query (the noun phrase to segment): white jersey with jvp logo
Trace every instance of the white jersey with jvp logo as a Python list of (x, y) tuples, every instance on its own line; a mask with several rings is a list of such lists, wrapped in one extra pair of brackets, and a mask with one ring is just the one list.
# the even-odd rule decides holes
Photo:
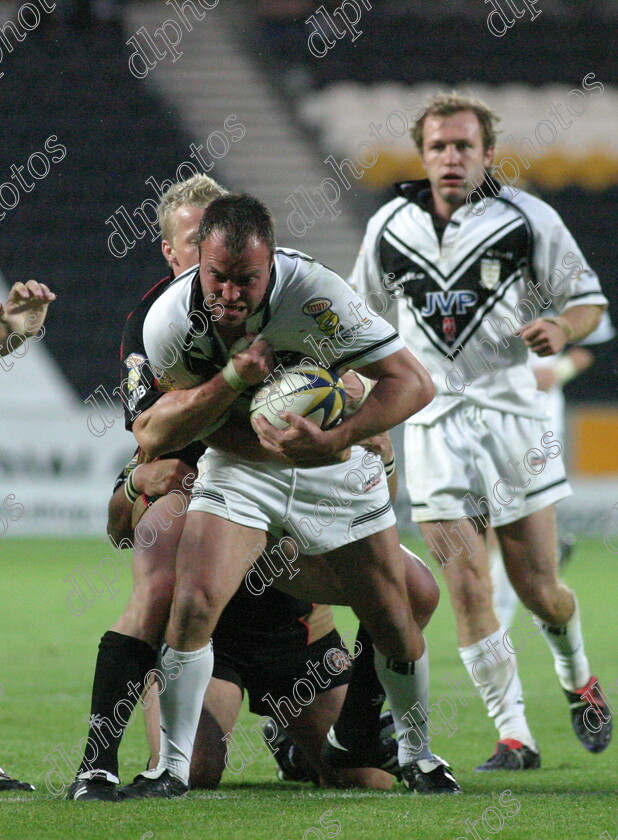
[(539, 419), (545, 418), (544, 400), (539, 397), (526, 346), (516, 333), (520, 327), (538, 318), (581, 304), (607, 305), (597, 279), (559, 215), (544, 202), (522, 191), (510, 198), (511, 190), (495, 188), (499, 197), (481, 199), (456, 209), (439, 239), (427, 206), (429, 184), (426, 180), (399, 185), (400, 196), (382, 207), (369, 221), (364, 241), (350, 280), (352, 287), (380, 315), (397, 306), (399, 331), (406, 344), (430, 371), (436, 388), (436, 399), (407, 422), (429, 425), (461, 401)]

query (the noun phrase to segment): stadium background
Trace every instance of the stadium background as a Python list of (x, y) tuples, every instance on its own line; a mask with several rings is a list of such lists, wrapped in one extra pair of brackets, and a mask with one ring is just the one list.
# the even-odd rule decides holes
[[(531, 5), (500, 38), (488, 30), (488, 13), (509, 8), (505, 0), (489, 4), (452, 0), (378, 0), (356, 3), (361, 15), (355, 31), (321, 42), (309, 20), (320, 4), (296, 0), (221, 0), (117, 3), (112, 0), (56, 2), (38, 0), (25, 12), (23, 3), (1, 3), (0, 106), (3, 141), (0, 145), (0, 266), (5, 286), (31, 277), (48, 283), (59, 297), (50, 310), (45, 339), (7, 359), (0, 374), (0, 501), (5, 500), (0, 530), (12, 536), (39, 534), (101, 534), (112, 479), (133, 446), (123, 427), (119, 402), (107, 402), (118, 382), (118, 349), (123, 321), (141, 294), (166, 273), (151, 222), (160, 184), (193, 174), (200, 154), (210, 174), (228, 187), (256, 193), (276, 214), (279, 242), (308, 252), (345, 275), (352, 265), (367, 218), (388, 196), (390, 182), (419, 172), (404, 124), (426, 92), (456, 85), (482, 95), (505, 116), (498, 161), (509, 155), (521, 169), (521, 180), (560, 211), (605, 286), (615, 323), (618, 319), (614, 224), (618, 214), (618, 71), (612, 48), (618, 33), (618, 10), (612, 1), (537, 0), (535, 20)], [(589, 373), (567, 387), (572, 472), (578, 492), (567, 513), (575, 529), (604, 534), (609, 526), (602, 519), (614, 501), (618, 468), (615, 341)], [(19, 519), (7, 517), (6, 497), (24, 506)], [(161, 27), (178, 46), (167, 48), (155, 33)], [(340, 4), (326, 1), (320, 8), (332, 14)], [(383, 124), (381, 141), (370, 125)], [(328, 198), (326, 205), (314, 191), (321, 189)], [(24, 185), (14, 172), (23, 166)]]
[[(567, 130), (556, 127), (556, 138), (525, 172), (530, 184), (562, 213), (603, 281), (618, 323), (613, 226), (616, 215), (616, 41), (618, 13), (614, 0), (537, 0), (538, 18), (526, 12), (501, 39), (487, 30), (490, 5), (478, 0), (374, 0), (362, 14), (359, 38), (341, 37), (322, 59), (309, 53), (307, 20), (320, 4), (298, 0), (193, 0), (200, 22), (184, 3), (191, 30), (180, 19), (173, 0), (119, 4), (111, 0), (57, 0), (53, 12), (43, 12), (54, 0), (34, 0), (21, 18), (32, 30), (5, 28), (5, 19), (16, 19), (25, 2), (0, 2), (0, 109), (3, 141), (0, 145), (0, 300), (11, 282), (31, 277), (47, 281), (59, 296), (49, 313), (46, 337), (0, 365), (0, 536), (1, 580), (0, 765), (37, 786), (36, 794), (2, 794), (0, 840), (140, 840), (152, 839), (309, 840), (327, 809), (342, 825), (341, 838), (461, 840), (479, 835), (470, 828), (499, 804), (498, 793), (508, 786), (522, 805), (516, 818), (500, 822), (510, 840), (614, 837), (616, 833), (616, 745), (601, 756), (586, 755), (576, 742), (541, 639), (532, 639), (518, 651), (531, 723), (542, 740), (544, 770), (534, 774), (478, 774), (471, 769), (489, 755), (494, 729), (477, 702), (456, 706), (455, 733), (439, 733), (434, 749), (452, 762), (466, 796), (413, 799), (402, 793), (336, 792), (274, 781), (274, 763), (265, 750), (240, 779), (227, 774), (217, 792), (193, 792), (187, 800), (127, 804), (121, 811), (98, 802), (83, 808), (50, 795), (46, 776), (64, 751), (66, 784), (72, 780), (85, 728), (96, 645), (103, 629), (115, 620), (129, 589), (129, 551), (118, 557), (102, 539), (106, 505), (113, 477), (132, 447), (117, 406), (105, 406), (118, 381), (118, 345), (124, 319), (138, 296), (166, 273), (157, 245), (137, 211), (151, 215), (156, 183), (189, 175), (193, 143), (222, 184), (255, 192), (276, 212), (280, 242), (306, 250), (345, 274), (353, 262), (367, 217), (388, 195), (389, 183), (415, 165), (393, 116), (385, 147), (362, 181), (348, 177), (350, 188), (318, 219), (304, 203), (306, 234), (296, 238), (286, 224), (296, 204), (334, 174), (333, 164), (351, 157), (377, 124), (428, 88), (466, 83), (505, 112), (504, 137), (531, 138), (553, 102), (561, 103), (592, 72), (605, 88)], [(617, 495), (615, 346), (589, 375), (569, 387), (573, 456), (578, 467), (578, 491), (570, 511), (579, 527), (607, 537), (582, 540), (565, 574), (582, 605), (589, 657), (616, 709), (616, 651), (617, 527), (609, 514)], [(458, 696), (450, 681), (461, 678), (452, 617), (445, 592), (428, 630), (432, 673), (432, 702)], [(130, 74), (129, 60), (139, 45), (170, 19), (180, 27), (179, 56), (158, 58), (143, 79)], [(121, 752), (123, 782), (144, 767), (145, 755), (141, 721), (127, 732)], [(49, 172), (38, 180), (28, 173), (28, 161), (39, 152), (49, 161)], [(351, 616), (340, 610), (337, 623), (346, 637), (352, 633)], [(498, 151), (521, 160), (519, 142)], [(32, 190), (23, 188), (11, 167), (20, 168)], [(594, 435), (578, 429), (577, 423), (598, 423)], [(30, 167), (42, 174), (48, 165), (36, 156)], [(256, 720), (244, 709), (242, 720), (248, 730)], [(21, 538), (50, 532), (57, 538)], [(332, 13), (341, 3), (324, 1)]]

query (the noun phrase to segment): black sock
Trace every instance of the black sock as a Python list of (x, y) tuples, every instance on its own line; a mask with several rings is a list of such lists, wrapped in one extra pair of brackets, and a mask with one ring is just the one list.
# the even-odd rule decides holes
[(342, 746), (350, 747), (356, 744), (379, 739), (380, 731), (380, 715), (385, 696), (383, 688), (377, 676), (374, 664), (374, 650), (371, 638), (362, 624), (358, 628), (357, 640), (362, 646), (360, 651), (353, 661), (351, 677), (342, 709), (334, 728), (336, 736)]
[(78, 772), (101, 768), (118, 777), (118, 750), (126, 724), (143, 689), (147, 673), (156, 667), (158, 651), (139, 639), (107, 630), (101, 639), (95, 670), (92, 693), (91, 715), (87, 746)]

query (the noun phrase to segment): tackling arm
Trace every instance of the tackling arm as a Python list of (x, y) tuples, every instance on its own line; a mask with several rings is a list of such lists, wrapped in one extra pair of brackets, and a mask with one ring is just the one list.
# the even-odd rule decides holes
[(208, 429), (219, 420), (248, 386), (260, 384), (273, 369), (273, 354), (269, 343), (260, 339), (234, 355), (224, 370), (206, 382), (190, 389), (167, 392), (152, 406), (137, 417), (133, 423), (133, 431), (141, 447), (153, 457), (183, 448), (190, 443), (208, 437)]
[(137, 497), (143, 494), (149, 497), (158, 497), (166, 495), (174, 490), (187, 494), (194, 481), (196, 470), (179, 459), (164, 459), (138, 465), (129, 472), (124, 482), (116, 488), (109, 502), (108, 513), (107, 533), (117, 545), (122, 540), (133, 541), (132, 511)]

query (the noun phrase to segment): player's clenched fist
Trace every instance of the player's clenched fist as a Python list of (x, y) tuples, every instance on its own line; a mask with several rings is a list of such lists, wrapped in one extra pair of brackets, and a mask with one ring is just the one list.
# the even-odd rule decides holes
[(562, 350), (571, 337), (572, 330), (567, 320), (561, 317), (538, 319), (524, 326), (519, 330), (519, 334), (529, 348), (539, 356), (547, 356), (556, 354)]
[(248, 385), (258, 385), (274, 370), (275, 365), (274, 354), (271, 346), (265, 339), (257, 339), (247, 347), (236, 353), (232, 356), (234, 368), (238, 376)]

